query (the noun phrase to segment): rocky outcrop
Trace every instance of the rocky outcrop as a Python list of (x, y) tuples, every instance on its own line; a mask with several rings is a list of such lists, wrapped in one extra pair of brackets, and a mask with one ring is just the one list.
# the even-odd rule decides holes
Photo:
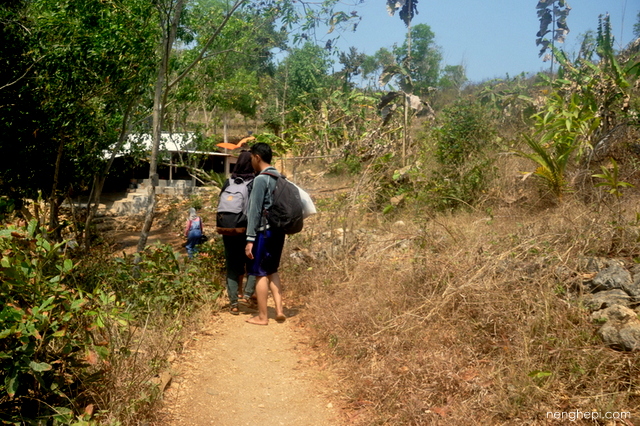
[(617, 305), (628, 307), (631, 303), (631, 296), (622, 290), (618, 289), (609, 290), (585, 295), (582, 302), (592, 311), (600, 310)]
[(633, 282), (631, 274), (619, 262), (612, 260), (608, 263), (607, 267), (599, 271), (595, 277), (588, 283), (591, 292), (598, 292), (616, 289), (624, 289), (630, 286)]
[(586, 279), (583, 284), (587, 293), (583, 297), (583, 304), (592, 311), (592, 320), (602, 324), (597, 334), (603, 339), (604, 343), (613, 348), (627, 351), (640, 350), (640, 319), (637, 312), (632, 309), (638, 310), (640, 303), (640, 268), (627, 269), (623, 262), (613, 259), (591, 258), (585, 260), (582, 264)]
[(598, 333), (605, 343), (611, 347), (629, 351), (640, 349), (640, 321), (636, 312), (626, 307), (619, 305), (614, 305), (610, 307), (593, 313), (592, 318), (596, 321), (604, 321), (604, 325), (599, 329)]

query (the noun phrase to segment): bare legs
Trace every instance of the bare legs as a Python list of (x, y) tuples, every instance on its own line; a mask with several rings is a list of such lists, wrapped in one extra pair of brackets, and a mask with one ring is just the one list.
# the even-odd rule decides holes
[(276, 321), (281, 322), (286, 319), (283, 309), (282, 296), (282, 288), (278, 272), (274, 273), (274, 274), (257, 278), (255, 292), (258, 304), (258, 315), (246, 321), (249, 323), (259, 325), (268, 325), (268, 316), (267, 303), (269, 290), (271, 290), (276, 307)]
[(282, 296), (282, 289), (279, 274), (276, 272), (270, 276), (270, 285), (269, 285), (276, 307), (276, 321), (281, 322), (286, 319), (283, 309)]
[(269, 283), (269, 279), (268, 275), (263, 277), (257, 277), (255, 292), (258, 304), (258, 316), (255, 316), (247, 320), (248, 323), (259, 325), (268, 325), (267, 306), (267, 301), (269, 288), (268, 283)]

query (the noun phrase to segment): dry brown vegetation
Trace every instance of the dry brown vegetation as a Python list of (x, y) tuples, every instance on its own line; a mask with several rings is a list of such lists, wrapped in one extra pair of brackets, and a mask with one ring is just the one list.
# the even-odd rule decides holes
[[(346, 411), (350, 424), (440, 424), (444, 425), (481, 424), (561, 424), (548, 418), (547, 412), (631, 412), (631, 422), (640, 415), (640, 355), (607, 348), (596, 334), (597, 327), (580, 301), (585, 259), (592, 256), (616, 257), (632, 265), (640, 253), (636, 215), (638, 198), (630, 190), (622, 198), (622, 206), (595, 190), (590, 204), (575, 192), (557, 203), (550, 203), (532, 183), (515, 177), (526, 167), (519, 159), (505, 157), (500, 166), (502, 180), (496, 181), (486, 203), (472, 210), (453, 214), (429, 214), (419, 205), (408, 204), (386, 217), (370, 208), (371, 198), (377, 189), (375, 178), (346, 176), (334, 177), (330, 185), (342, 191), (312, 191), (321, 213), (307, 221), (307, 230), (289, 240), (290, 257), (283, 275), (288, 290), (305, 302), (304, 318), (316, 330), (318, 344), (328, 347), (341, 380)], [(633, 182), (635, 169), (630, 165), (624, 178)], [(614, 224), (619, 211), (623, 211), (624, 223)]]
[[(95, 350), (87, 350), (84, 361), (96, 369), (96, 383), (83, 383), (87, 388), (86, 397), (94, 402), (85, 409), (85, 414), (96, 416), (101, 424), (139, 424), (143, 422), (158, 422), (158, 408), (164, 390), (172, 378), (171, 364), (221, 307), (222, 301), (218, 299), (224, 276), (219, 249), (212, 243), (203, 248), (201, 256), (193, 262), (187, 262), (182, 236), (189, 206), (199, 206), (206, 232), (212, 236), (218, 192), (214, 189), (181, 200), (166, 196), (159, 197), (155, 225), (149, 237), (148, 259), (157, 262), (142, 267), (144, 273), (129, 275), (120, 270), (100, 273), (101, 279), (119, 286), (119, 291), (130, 292), (135, 286), (148, 305), (148, 310), (137, 306), (134, 310), (136, 316), (125, 326), (120, 326), (110, 318), (105, 318), (106, 326), (101, 332), (101, 345), (115, 349), (104, 359)], [(94, 250), (91, 264), (87, 263), (85, 275), (91, 276), (106, 265), (115, 268), (112, 258), (124, 259), (133, 256), (143, 220), (141, 216), (108, 217), (101, 229), (104, 243), (99, 250)], [(144, 277), (149, 269), (158, 269), (157, 274)], [(167, 254), (176, 251), (176, 263), (171, 267), (172, 256)], [(147, 288), (146, 297), (144, 289), (152, 281), (158, 286)], [(170, 309), (164, 305), (172, 300)], [(179, 287), (173, 293), (170, 287)], [(162, 247), (167, 247), (162, 256)], [(131, 296), (127, 303), (132, 304)]]

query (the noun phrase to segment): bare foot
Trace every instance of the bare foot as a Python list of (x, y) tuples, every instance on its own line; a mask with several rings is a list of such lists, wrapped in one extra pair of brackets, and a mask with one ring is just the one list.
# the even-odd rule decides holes
[(283, 314), (279, 314), (278, 316), (277, 314), (275, 318), (276, 322), (281, 323), (285, 321), (286, 320), (286, 316)]
[(246, 322), (251, 324), (258, 325), (268, 325), (268, 319), (264, 321), (260, 320), (259, 316), (255, 316), (251, 318), (246, 320)]

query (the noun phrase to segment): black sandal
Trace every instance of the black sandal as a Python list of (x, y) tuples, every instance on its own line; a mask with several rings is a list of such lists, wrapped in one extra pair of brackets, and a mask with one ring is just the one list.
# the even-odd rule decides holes
[(230, 313), (233, 315), (239, 315), (239, 310), (238, 305), (232, 305), (230, 308)]
[(257, 300), (251, 297), (247, 297), (243, 299), (244, 303), (251, 309), (257, 309)]

